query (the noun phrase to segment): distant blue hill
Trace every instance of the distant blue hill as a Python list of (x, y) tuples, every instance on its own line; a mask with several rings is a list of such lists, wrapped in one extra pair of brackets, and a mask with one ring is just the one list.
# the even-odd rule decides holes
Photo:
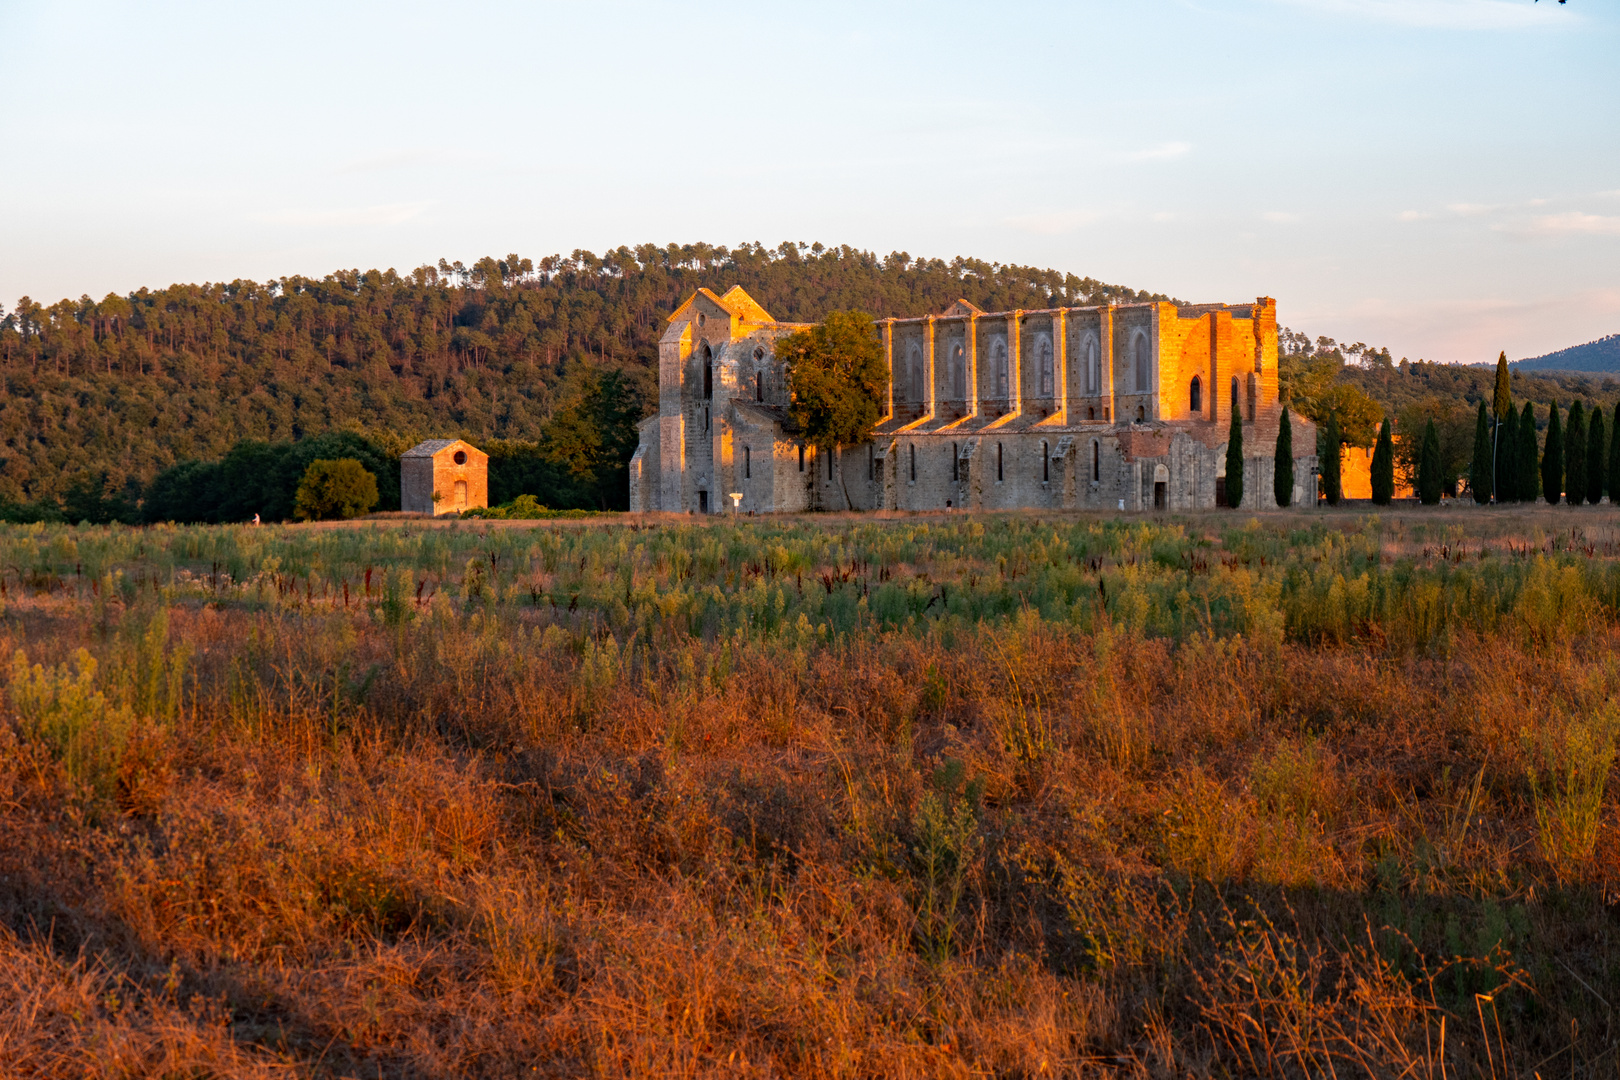
[(1511, 366), (1526, 371), (1620, 372), (1620, 334), (1613, 334), (1594, 341), (1560, 350), (1541, 356), (1514, 362)]

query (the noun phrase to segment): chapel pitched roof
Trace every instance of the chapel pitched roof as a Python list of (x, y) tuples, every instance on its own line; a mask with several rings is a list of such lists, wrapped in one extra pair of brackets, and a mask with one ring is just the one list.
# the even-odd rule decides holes
[(452, 446), (461, 445), (476, 453), (484, 453), (462, 439), (434, 439), (423, 441), (404, 453), (401, 458), (432, 458)]

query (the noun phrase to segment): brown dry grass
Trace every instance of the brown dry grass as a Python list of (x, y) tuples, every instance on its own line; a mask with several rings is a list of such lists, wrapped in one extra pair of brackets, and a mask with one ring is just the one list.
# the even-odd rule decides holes
[[(1159, 636), (1112, 620), (1072, 625), (1032, 615), (798, 639), (704, 634), (665, 624), (631, 644), (559, 606), (425, 600), (394, 625), (373, 605), (290, 608), (136, 593), (126, 602), (51, 584), (9, 591), (0, 647), (52, 668), (83, 647), (99, 658), (106, 697), (131, 718), (104, 788), (77, 775), (13, 703), (0, 732), (0, 1071), (18, 1075), (646, 1076), (1033, 1076), (1093, 1073), (1313, 1076), (1614, 1075), (1620, 851), (1611, 786), (1592, 853), (1562, 861), (1542, 843), (1527, 771), (1543, 765), (1542, 738), (1602, 709), (1620, 687), (1615, 619), (1596, 607), (1574, 637), (1452, 629), (1430, 649), (1384, 649), (1372, 624), (1343, 646), (1275, 634)], [(183, 694), (136, 693), (184, 651)], [(156, 662), (131, 653), (134, 640), (159, 641)], [(1388, 545), (1425, 546), (1390, 529)]]

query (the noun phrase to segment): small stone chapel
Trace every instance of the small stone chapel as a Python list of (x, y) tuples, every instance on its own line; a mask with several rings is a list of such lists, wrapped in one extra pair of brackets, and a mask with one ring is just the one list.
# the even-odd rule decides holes
[(425, 440), (401, 456), (401, 509), (405, 512), (435, 516), (488, 506), (488, 455), (463, 440)]

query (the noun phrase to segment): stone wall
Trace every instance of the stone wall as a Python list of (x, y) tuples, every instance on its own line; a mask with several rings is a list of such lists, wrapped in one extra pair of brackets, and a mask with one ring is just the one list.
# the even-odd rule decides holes
[[(1275, 303), (1264, 297), (1250, 305), (1157, 303), (988, 314), (960, 301), (942, 315), (881, 321), (880, 327), (891, 374), (874, 442), (831, 455), (799, 446), (788, 417), (788, 379), (774, 355), (776, 337), (799, 327), (776, 323), (738, 289), (719, 297), (702, 289), (678, 309), (660, 343), (660, 416), (647, 424), (631, 470), (632, 505), (639, 509), (726, 511), (732, 491), (742, 493), (743, 511), (776, 512), (806, 509), (1077, 508), (1144, 510), (1213, 506), (1223, 477), (1234, 385), (1248, 449), (1244, 507), (1269, 506), (1271, 458), (1277, 430)], [(1314, 456), (1295, 459), (1300, 501), (1309, 501)], [(1295, 418), (1295, 446), (1314, 447), (1314, 427)]]

